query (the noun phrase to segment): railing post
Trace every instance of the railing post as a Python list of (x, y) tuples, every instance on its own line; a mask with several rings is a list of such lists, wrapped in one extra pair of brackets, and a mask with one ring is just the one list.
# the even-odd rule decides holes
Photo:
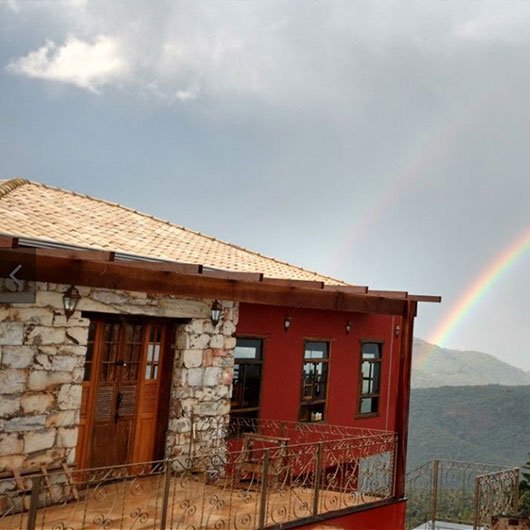
[(480, 475), (475, 478), (475, 490), (474, 503), (473, 526), (473, 530), (478, 530), (479, 526), (479, 517), (480, 497), (481, 493), (480, 482)]
[(41, 481), (41, 476), (35, 476), (32, 480), (32, 486), (30, 500), (30, 504), (28, 514), (27, 526), (27, 530), (34, 530), (36, 525), (36, 520), (40, 489)]
[(268, 480), (270, 461), (270, 450), (266, 448), (265, 452), (263, 464), (263, 469), (261, 488), (260, 500), (259, 511), (258, 528), (260, 529), (264, 528), (265, 524), (266, 514)]
[(323, 453), (322, 442), (319, 441), (316, 455), (316, 459), (314, 475), (314, 482), (313, 505), (313, 516), (317, 516), (318, 514), (319, 497), (320, 489), (320, 485), (322, 474), (321, 467), (322, 469), (322, 455)]
[(195, 415), (191, 413), (190, 422), (190, 438), (188, 452), (189, 465), (191, 468), (192, 464), (192, 450), (194, 454), (194, 447), (195, 425)]
[(520, 469), (518, 468), (514, 468), (515, 472), (515, 476), (514, 495), (514, 515), (519, 513), (519, 493), (520, 473)]
[(437, 516), (438, 502), (439, 473), (439, 460), (435, 459), (433, 462), (433, 483), (432, 487), (431, 510), (431, 515), (432, 527), (435, 528), (436, 520)]
[(171, 474), (171, 464), (170, 460), (166, 460), (165, 465), (163, 492), (162, 504), (161, 517), (160, 530), (166, 530), (167, 520), (168, 506), (170, 486)]

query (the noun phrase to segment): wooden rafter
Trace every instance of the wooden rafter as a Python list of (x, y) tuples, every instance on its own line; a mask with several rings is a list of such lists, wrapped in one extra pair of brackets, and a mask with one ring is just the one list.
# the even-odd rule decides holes
[[(363, 287), (330, 286), (315, 282), (263, 278), (262, 274), (204, 270), (202, 266), (167, 262), (151, 262), (124, 260), (116, 260), (113, 252), (71, 250), (67, 249), (46, 249), (12, 248), (13, 242), (5, 241), (3, 248), (0, 242), (0, 257), (5, 266), (15, 266), (23, 261), (33, 264), (33, 272), (25, 277), (24, 267), (19, 274), (20, 278), (54, 282), (175, 295), (186, 297), (214, 298), (254, 303), (306, 308), (402, 315), (406, 308), (406, 302), (411, 300), (410, 296), (402, 293), (369, 291)], [(425, 301), (439, 301), (439, 297), (423, 297)]]

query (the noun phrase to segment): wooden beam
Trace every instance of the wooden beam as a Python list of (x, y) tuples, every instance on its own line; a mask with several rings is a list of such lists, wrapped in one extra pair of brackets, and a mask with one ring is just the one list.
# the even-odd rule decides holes
[(413, 301), (420, 302), (424, 302), (441, 303), (443, 297), (439, 296), (427, 295), (420, 295), (409, 294), (408, 299)]
[(367, 286), (355, 286), (333, 285), (324, 285), (324, 290), (352, 294), (366, 294), (369, 290)]
[(396, 454), (396, 471), (395, 496), (402, 499), (405, 495), (405, 480), (408, 438), (408, 431), (410, 400), (412, 362), (413, 330), (414, 317), (417, 310), (417, 302), (413, 301), (408, 301), (404, 315), (402, 319), (402, 325), (399, 358), (398, 381), (398, 392), (396, 402), (396, 425), (395, 429), (398, 436), (398, 442)]
[(14, 237), (6, 236), (0, 236), (0, 248), (10, 249), (18, 247), (18, 238)]
[(27, 250), (40, 256), (46, 256), (72, 260), (84, 260), (108, 262), (109, 261), (114, 261), (115, 253), (112, 251), (88, 250), (62, 249), (54, 249), (45, 248), (41, 249), (27, 248)]
[(301, 280), (287, 279), (275, 278), (263, 277), (262, 283), (270, 285), (275, 285), (280, 286), (297, 288), (316, 289), (325, 289), (324, 282), (307, 280)]
[(379, 296), (395, 298), (400, 298), (404, 299), (407, 298), (408, 294), (406, 291), (402, 291), (382, 290), (375, 290), (369, 289), (367, 293), (369, 295), (375, 296)]
[(203, 265), (202, 274), (203, 276), (222, 279), (231, 280), (235, 280), (251, 282), (261, 282), (263, 275), (260, 273), (242, 272), (236, 271), (232, 271), (216, 270), (206, 269)]
[(234, 280), (150, 269), (125, 262), (109, 262), (78, 259), (77, 253), (74, 259), (56, 255), (44, 249), (22, 249), (0, 250), (0, 260), (15, 266), (25, 254), (36, 260), (36, 278), (20, 276), (23, 279), (136, 291), (152, 293), (169, 294), (193, 298), (213, 298), (288, 307), (308, 308), (354, 312), (402, 315), (406, 307), (406, 301), (395, 299), (332, 291), (288, 287), (263, 283)]
[(178, 273), (196, 275), (201, 274), (203, 266), (195, 264), (190, 264), (174, 262), (160, 262), (138, 261), (125, 260), (120, 258), (116, 260), (116, 263), (126, 264), (129, 267), (144, 270), (162, 271), (171, 272), (176, 272)]

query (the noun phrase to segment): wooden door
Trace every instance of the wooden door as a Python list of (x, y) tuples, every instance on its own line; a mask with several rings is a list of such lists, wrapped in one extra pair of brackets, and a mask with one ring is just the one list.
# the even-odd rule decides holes
[(160, 397), (170, 385), (171, 375), (170, 357), (167, 352), (168, 323), (142, 320), (133, 321), (95, 318), (91, 322), (86, 362), (80, 423), (80, 435), (77, 448), (77, 463), (79, 467), (97, 467), (151, 460), (163, 453), (162, 426), (167, 424), (167, 406), (163, 406)]
[(129, 461), (136, 409), (139, 383), (140, 363), (142, 359), (142, 345), (144, 333), (144, 325), (140, 324), (113, 322), (106, 322), (103, 326), (100, 348), (99, 372), (95, 390), (95, 400), (89, 456), (89, 467), (97, 467), (123, 464)]

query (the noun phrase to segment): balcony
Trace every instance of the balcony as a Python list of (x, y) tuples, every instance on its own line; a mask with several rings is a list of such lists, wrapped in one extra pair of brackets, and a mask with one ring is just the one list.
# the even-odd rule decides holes
[(519, 494), (519, 469), (488, 464), (443, 460), (434, 460), (408, 473), (406, 479), (406, 489), (408, 501), (407, 510), (407, 530), (440, 530), (450, 528), (464, 530), (484, 530), (489, 528), (493, 516), (517, 514)]
[(392, 432), (334, 426), (318, 423), (235, 420), (219, 423), (207, 418), (195, 418), (183, 427), (182, 437), (189, 441), (184, 455), (167, 460), (94, 469), (69, 471), (64, 469), (0, 480), (0, 529), (52, 528), (60, 530), (102, 528), (153, 529), (253, 529), (291, 527), (391, 502), (394, 494), (394, 457), (397, 436)]

